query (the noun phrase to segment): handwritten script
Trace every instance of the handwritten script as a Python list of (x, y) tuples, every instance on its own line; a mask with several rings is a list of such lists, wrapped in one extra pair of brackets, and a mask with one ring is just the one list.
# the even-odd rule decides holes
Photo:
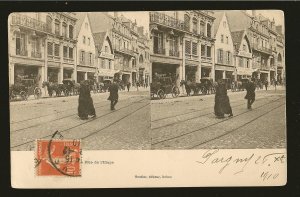
[(286, 153), (283, 151), (274, 152), (266, 154), (250, 153), (245, 154), (236, 156), (231, 155), (225, 156), (223, 155), (224, 151), (220, 151), (219, 149), (210, 149), (205, 151), (201, 157), (196, 162), (201, 165), (213, 165), (218, 166), (218, 173), (220, 174), (224, 173), (225, 170), (232, 171), (234, 175), (245, 172), (250, 165), (256, 165), (255, 167), (263, 169), (260, 175), (263, 181), (271, 179), (275, 179), (280, 175), (276, 170), (278, 165), (282, 165), (286, 163)]

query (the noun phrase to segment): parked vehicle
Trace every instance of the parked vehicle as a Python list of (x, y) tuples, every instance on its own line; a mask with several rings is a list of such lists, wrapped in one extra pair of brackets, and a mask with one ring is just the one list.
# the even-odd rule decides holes
[(34, 95), (35, 98), (38, 99), (40, 98), (42, 94), (41, 90), (35, 82), (35, 80), (33, 79), (21, 79), (21, 81), (11, 86), (9, 92), (10, 100), (11, 100), (19, 96), (24, 100), (28, 100), (27, 99), (30, 95)]

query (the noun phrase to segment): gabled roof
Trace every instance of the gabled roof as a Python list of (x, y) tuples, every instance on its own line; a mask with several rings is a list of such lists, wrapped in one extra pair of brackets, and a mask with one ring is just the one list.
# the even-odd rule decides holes
[(229, 11), (225, 11), (227, 18), (229, 26), (231, 31), (236, 32), (234, 31), (239, 31), (248, 29), (250, 27), (250, 23), (252, 20), (251, 16), (245, 12), (240, 10), (231, 10)]
[(251, 46), (245, 30), (243, 30), (239, 31), (231, 32), (231, 36), (233, 41), (233, 44), (237, 46), (236, 48), (237, 50), (240, 49), (241, 44), (244, 37), (246, 37), (247, 42), (249, 46), (250, 51), (251, 53)]
[(93, 34), (95, 45), (97, 49), (96, 51), (98, 52), (96, 53), (100, 52), (103, 46), (105, 40), (108, 39), (109, 41), (110, 47), (112, 51), (113, 54), (113, 52), (112, 43), (111, 43), (108, 32), (107, 31), (105, 32), (101, 32), (95, 33)]
[(92, 31), (92, 33), (105, 32), (108, 30), (112, 29), (112, 26), (114, 22), (114, 20), (108, 13), (102, 12), (89, 12), (88, 15), (89, 18)]
[(215, 37), (219, 28), (219, 26), (224, 14), (224, 11), (216, 11), (216, 13), (215, 11), (213, 15), (215, 18), (213, 25), (214, 23), (214, 37)]
[(80, 31), (81, 27), (86, 15), (86, 12), (75, 12), (75, 18), (77, 19), (75, 27), (76, 32), (75, 30), (75, 37), (77, 38)]

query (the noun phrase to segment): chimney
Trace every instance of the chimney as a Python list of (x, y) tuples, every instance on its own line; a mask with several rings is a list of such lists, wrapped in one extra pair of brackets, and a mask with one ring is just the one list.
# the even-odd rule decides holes
[(118, 12), (114, 12), (114, 17), (117, 18), (118, 18)]
[(255, 17), (256, 17), (256, 10), (252, 10), (252, 16)]

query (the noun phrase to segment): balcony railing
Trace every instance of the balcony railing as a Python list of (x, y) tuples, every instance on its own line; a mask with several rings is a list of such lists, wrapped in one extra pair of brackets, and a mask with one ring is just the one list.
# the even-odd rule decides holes
[(202, 56), (201, 55), (201, 60), (204, 61), (212, 61), (212, 57)]
[(130, 50), (131, 49), (121, 48), (117, 48), (116, 46), (115, 50), (119, 52), (127, 54), (133, 56), (134, 55), (134, 51)]
[(179, 57), (179, 51), (175, 50), (169, 50), (169, 56), (178, 57)]
[(270, 68), (268, 65), (259, 63), (260, 62), (253, 62), (252, 64), (252, 68), (256, 69), (255, 68), (266, 70), (269, 70)]
[(32, 51), (31, 53), (31, 57), (38, 58), (42, 58), (42, 54), (39, 52)]
[(64, 63), (74, 63), (74, 59), (70, 58), (66, 58), (64, 57), (63, 59)]
[(262, 46), (257, 44), (258, 43), (252, 43), (253, 48), (256, 50), (270, 54), (272, 53), (272, 49), (268, 48)]
[(154, 48), (154, 52), (153, 50), (154, 54), (157, 54), (166, 55), (165, 50), (164, 48)]
[(18, 14), (13, 14), (12, 17), (12, 25), (17, 25), (25, 27), (39, 31), (46, 32), (50, 32), (49, 29), (48, 27), (47, 29), (47, 25), (46, 23), (35, 19), (24, 15)]
[(186, 31), (186, 29), (188, 26), (187, 24), (186, 26), (184, 22), (174, 18), (162, 13), (156, 12), (150, 12), (150, 22), (151, 22), (159, 24), (170, 27), (176, 29), (184, 31)]
[(28, 51), (23, 49), (16, 49), (16, 55), (24, 56), (28, 56)]

